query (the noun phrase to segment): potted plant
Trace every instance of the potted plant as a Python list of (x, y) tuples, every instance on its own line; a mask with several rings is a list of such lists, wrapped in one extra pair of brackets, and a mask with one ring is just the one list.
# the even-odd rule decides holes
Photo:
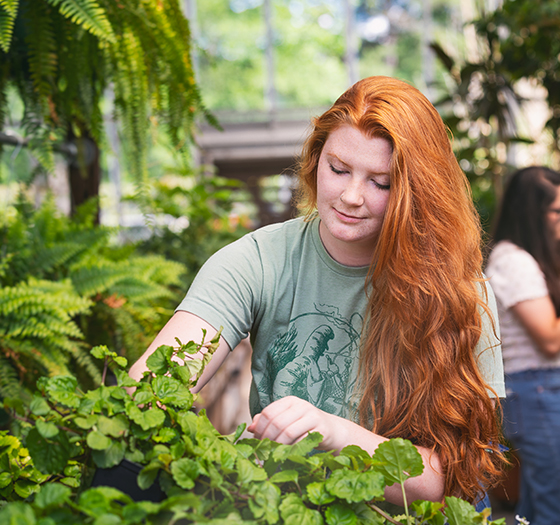
[[(339, 453), (315, 451), (323, 437), (316, 433), (294, 445), (282, 445), (268, 440), (240, 439), (244, 425), (231, 435), (221, 435), (212, 425), (203, 411), (197, 415), (192, 409), (194, 397), (189, 389), (196, 383), (218, 342), (219, 335), (211, 341), (159, 347), (146, 362), (150, 371), (137, 383), (126, 374), (126, 360), (104, 347), (93, 348), (92, 355), (105, 360), (102, 385), (86, 392), (79, 391), (75, 377), (65, 376), (39, 379), (37, 394), (28, 406), (15, 399), (7, 403), (19, 425), (25, 446), (17, 437), (6, 433), (0, 434), (0, 494), (6, 502), (0, 513), (0, 523), (43, 525), (83, 523), (101, 524), (226, 523), (309, 525), (408, 523), (437, 525), (484, 524), (503, 524), (505, 520), (489, 521), (489, 509), (478, 514), (471, 504), (456, 498), (446, 498), (446, 504), (422, 501), (409, 503), (395, 515), (383, 509), (384, 487), (421, 474), (423, 467), (420, 455), (410, 442), (394, 438), (380, 445), (372, 457), (356, 445), (347, 447)], [(121, 466), (137, 465), (138, 471), (122, 490), (104, 485), (91, 486), (99, 469), (108, 469), (113, 482), (115, 468)], [(140, 490), (158, 489), (164, 499), (141, 493), (139, 502), (126, 493), (135, 483)], [(109, 386), (104, 384), (108, 367), (113, 367), (117, 385)], [(202, 360), (184, 359), (203, 348), (208, 351)]]

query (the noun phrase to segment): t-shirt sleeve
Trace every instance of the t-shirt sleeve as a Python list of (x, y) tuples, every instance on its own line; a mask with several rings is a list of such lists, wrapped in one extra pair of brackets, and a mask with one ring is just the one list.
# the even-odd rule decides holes
[[(482, 334), (475, 350), (478, 363), (479, 369), (487, 385), (493, 389), (497, 396), (501, 398), (506, 397), (505, 391), (503, 361), (500, 339), (500, 330), (495, 295), (488, 281), (485, 281), (487, 298), (487, 303), (490, 309), (491, 315), (490, 317), (486, 311), (481, 311), (482, 325)], [(494, 398), (493, 391), (488, 393)]]
[(250, 234), (222, 249), (209, 258), (197, 275), (185, 297), (176, 310), (191, 312), (204, 320), (216, 329), (222, 328), (222, 336), (233, 350), (240, 341), (248, 336), (254, 321), (262, 289), (262, 266), (257, 246)]
[(488, 275), (497, 298), (506, 309), (524, 301), (545, 297), (549, 294), (544, 275), (535, 259), (526, 251), (510, 246), (502, 246), (498, 245), (492, 253), (487, 270)]

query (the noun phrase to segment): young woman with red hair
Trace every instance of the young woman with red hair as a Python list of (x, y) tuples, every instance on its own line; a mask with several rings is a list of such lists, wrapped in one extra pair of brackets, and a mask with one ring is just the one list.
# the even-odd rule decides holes
[[(205, 265), (173, 317), (130, 372), (134, 378), (142, 375), (147, 357), (159, 345), (200, 338), (202, 328), (211, 336), (222, 326), (221, 342), (198, 387), (211, 378), (230, 350), (250, 334), (253, 348), (251, 406), (254, 421), (248, 428), (255, 436), (292, 444), (315, 430), (323, 435), (322, 449), (338, 450), (355, 444), (372, 453), (383, 440), (395, 437), (410, 439), (417, 447), (426, 465), (422, 475), (405, 482), (408, 501), (417, 499), (442, 500), (445, 495), (457, 495), (475, 502), (484, 488), (499, 478), (502, 459), (498, 448), (499, 434), (494, 401), (504, 395), (502, 362), (497, 333), (494, 297), (481, 271), (480, 227), (465, 177), (455, 159), (445, 126), (436, 110), (422, 94), (407, 83), (386, 77), (369, 77), (352, 86), (324, 114), (314, 119), (300, 161), (298, 203), (304, 217), (259, 229), (215, 254)], [(394, 503), (403, 503), (399, 488), (388, 487), (385, 498)]]

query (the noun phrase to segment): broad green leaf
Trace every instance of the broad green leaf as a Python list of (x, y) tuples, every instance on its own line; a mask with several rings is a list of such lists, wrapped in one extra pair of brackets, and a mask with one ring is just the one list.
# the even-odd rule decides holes
[(199, 463), (195, 460), (187, 458), (181, 458), (171, 463), (171, 471), (173, 478), (178, 485), (184, 489), (189, 490), (193, 488), (196, 480), (201, 472), (200, 471)]
[(177, 407), (181, 409), (186, 410), (190, 409), (193, 405), (194, 397), (188, 388), (181, 386), (179, 390), (162, 398), (161, 397), (161, 402), (168, 407), (172, 406)]
[(323, 525), (323, 519), (320, 513), (315, 510), (307, 508), (299, 496), (293, 493), (289, 493), (281, 502), (279, 508), (280, 513), (285, 525)]
[(196, 435), (199, 417), (194, 412), (186, 411), (179, 414), (178, 422), (181, 428), (186, 435), (192, 438)]
[(42, 486), (40, 491), (36, 496), (34, 502), (37, 507), (41, 509), (45, 509), (54, 506), (60, 506), (69, 501), (71, 494), (70, 488), (59, 483), (49, 483)]
[(445, 513), (449, 525), (471, 525), (474, 523), (481, 522), (481, 520), (476, 518), (479, 516), (475, 509), (472, 505), (465, 501), (455, 497), (446, 497), (445, 500), (446, 504)]
[(120, 491), (111, 487), (94, 487), (96, 488), (91, 488), (81, 493), (79, 499), (79, 505), (86, 513), (97, 517), (110, 512), (113, 502), (131, 503), (132, 502), (131, 498)]
[(49, 396), (56, 402), (71, 408), (77, 408), (80, 404), (80, 397), (76, 394), (77, 380), (72, 376), (57, 376), (49, 378), (49, 379), (46, 385), (46, 390)]
[(36, 420), (36, 428), (43, 438), (47, 439), (55, 437), (59, 432), (59, 428), (55, 424), (50, 422), (46, 422), (42, 420)]
[(325, 518), (328, 525), (357, 525), (357, 517), (353, 510), (347, 506), (340, 503), (335, 503), (327, 507), (325, 511)]
[(158, 431), (156, 435), (153, 436), (153, 440), (158, 443), (169, 443), (174, 439), (178, 437), (178, 433), (173, 428), (163, 427)]
[(308, 454), (322, 442), (323, 438), (321, 434), (317, 432), (310, 433), (306, 438), (293, 445), (280, 445), (273, 453), (273, 457), (275, 461), (283, 461), (292, 456), (304, 456)]
[(169, 367), (169, 361), (173, 353), (173, 347), (164, 345), (162, 345), (155, 350), (148, 358), (146, 362), (147, 367), (156, 375), (163, 375), (168, 371)]
[(129, 417), (144, 430), (146, 430), (157, 427), (162, 425), (165, 419), (165, 415), (164, 411), (158, 408), (153, 408), (143, 411), (136, 406), (132, 404), (127, 410)]
[(50, 407), (46, 400), (42, 397), (35, 395), (30, 403), (29, 407), (32, 413), (37, 416), (43, 416), (47, 415), (50, 411)]
[(270, 479), (271, 482), (278, 483), (293, 482), (297, 483), (298, 479), (298, 470), (282, 470), (275, 473)]
[(75, 417), (74, 422), (79, 428), (87, 430), (91, 429), (97, 423), (99, 416), (94, 414), (93, 414), (89, 416), (84, 418), (85, 417)]
[(138, 485), (141, 489), (145, 490), (151, 487), (155, 481), (162, 465), (159, 461), (153, 461), (141, 470), (137, 478)]
[(134, 399), (137, 404), (145, 404), (150, 403), (155, 400), (155, 399), (154, 395), (150, 392), (146, 391), (137, 391), (134, 395)]
[(22, 499), (26, 499), (33, 494), (39, 491), (41, 486), (35, 482), (25, 479), (19, 479), (14, 485), (14, 490)]
[(0, 488), (4, 488), (8, 486), (11, 483), (12, 479), (12, 475), (8, 472), (1, 472), (0, 475)]
[(93, 347), (90, 352), (91, 354), (94, 358), (103, 360), (106, 357), (115, 357), (118, 355), (114, 351), (110, 351), (105, 345), (100, 345)]
[(119, 414), (111, 418), (106, 417), (102, 415), (99, 418), (98, 423), (98, 427), (101, 432), (106, 435), (117, 438), (121, 437), (126, 434), (129, 428), (129, 424), (127, 419), (123, 414)]
[(270, 524), (278, 523), (279, 517), (278, 509), (280, 501), (281, 493), (280, 489), (271, 482), (266, 481), (258, 484), (252, 484), (249, 493), (251, 497), (248, 502), (252, 513), (255, 518), (258, 519), (262, 517)]
[(419, 452), (410, 441), (399, 438), (394, 438), (380, 444), (372, 457), (381, 464), (377, 468), (384, 473), (388, 485), (395, 483), (401, 484), (411, 477), (418, 476), (422, 474), (424, 468), (422, 458)]
[(65, 432), (60, 431), (57, 436), (51, 439), (47, 440), (42, 437), (36, 428), (32, 428), (28, 434), (26, 441), (26, 445), (33, 460), (35, 467), (40, 471), (46, 474), (53, 474), (61, 472), (63, 470), (71, 456), (72, 447)]
[(238, 458), (237, 461), (238, 483), (248, 483), (256, 481), (262, 481), (268, 478), (266, 471), (263, 468), (259, 467), (253, 463), (249, 460), (244, 458)]
[(37, 522), (33, 511), (31, 505), (21, 502), (12, 502), (14, 503), (9, 503), (0, 510), (0, 522), (4, 525), (36, 525)]
[(325, 485), (326, 489), (332, 494), (348, 502), (368, 501), (383, 496), (385, 486), (384, 477), (381, 473), (371, 470), (363, 472), (342, 469), (334, 471), (330, 477), (326, 480)]
[(424, 501), (420, 500), (412, 503), (410, 508), (421, 521), (426, 521), (433, 525), (444, 525), (445, 521), (445, 518), (441, 512), (443, 504), (439, 502)]
[(124, 457), (126, 449), (126, 445), (125, 442), (118, 440), (111, 440), (110, 446), (102, 450), (92, 450), (92, 457), (96, 465), (101, 468), (109, 468), (118, 465)]
[(325, 482), (321, 481), (322, 482), (313, 482), (308, 484), (306, 488), (308, 498), (313, 504), (318, 505), (324, 505), (333, 502), (336, 498), (326, 489)]
[(139, 386), (139, 382), (131, 378), (126, 371), (118, 369), (117, 368), (114, 372), (117, 379), (117, 383), (119, 387), (135, 387)]
[(112, 442), (113, 441), (98, 430), (94, 430), (87, 434), (87, 442), (88, 446), (94, 450), (103, 450), (109, 448)]
[(127, 366), (128, 362), (126, 358), (122, 356), (118, 356), (114, 358), (115, 363), (121, 367), (124, 368)]
[(181, 385), (179, 381), (173, 378), (166, 376), (157, 376), (152, 382), (152, 386), (154, 394), (159, 398), (163, 398), (174, 393), (178, 390)]

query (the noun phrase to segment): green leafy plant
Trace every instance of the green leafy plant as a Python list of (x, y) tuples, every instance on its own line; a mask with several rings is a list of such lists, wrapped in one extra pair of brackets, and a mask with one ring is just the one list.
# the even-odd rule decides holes
[[(11, 436), (4, 434), (0, 443), (0, 463), (6, 504), (0, 511), (0, 522), (17, 524), (88, 523), (154, 524), (159, 523), (264, 524), (402, 524), (459, 525), (472, 523), (502, 525), (504, 520), (488, 521), (489, 509), (479, 514), (468, 502), (455, 498), (446, 498), (445, 504), (423, 501), (412, 502), (395, 515), (384, 507), (384, 488), (395, 483), (402, 485), (408, 478), (422, 474), (423, 462), (412, 443), (402, 439), (392, 439), (380, 445), (372, 457), (356, 445), (347, 447), (339, 453), (317, 451), (322, 437), (315, 432), (295, 445), (283, 445), (268, 440), (240, 439), (244, 425), (231, 435), (220, 435), (202, 412), (198, 414), (191, 409), (194, 397), (190, 390), (197, 381), (218, 343), (219, 334), (212, 341), (159, 347), (147, 360), (148, 370), (140, 381), (132, 380), (125, 371), (126, 360), (105, 347), (93, 348), (92, 355), (105, 361), (104, 372), (113, 367), (118, 384), (81, 392), (72, 376), (39, 379), (39, 392), (27, 408), (19, 399), (6, 403), (20, 423), (26, 451)], [(160, 502), (136, 501), (113, 487), (88, 487), (92, 469), (114, 467), (125, 458), (143, 465), (136, 482), (145, 490), (158, 482), (167, 497)], [(26, 493), (16, 488), (22, 475), (11, 466), (16, 460), (26, 465), (29, 489)], [(202, 359), (187, 359), (203, 349), (207, 351)]]
[(136, 349), (145, 347), (169, 317), (182, 292), (179, 287), (186, 268), (179, 263), (167, 260), (162, 256), (138, 253), (133, 245), (117, 247), (113, 242), (114, 230), (93, 225), (93, 207), (85, 205), (71, 220), (60, 213), (49, 198), (36, 210), (27, 199), (23, 198), (0, 218), (0, 396), (30, 395), (39, 376), (67, 375), (74, 370), (82, 387), (100, 383), (100, 367), (90, 358), (89, 345), (107, 344), (133, 360), (139, 356)]

